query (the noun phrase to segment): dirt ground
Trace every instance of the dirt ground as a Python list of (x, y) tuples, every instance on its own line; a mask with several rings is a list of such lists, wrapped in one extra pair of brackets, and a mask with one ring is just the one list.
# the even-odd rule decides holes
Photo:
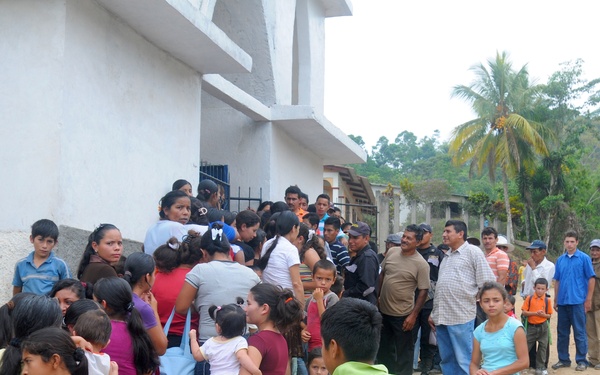
[[(550, 367), (558, 361), (558, 354), (556, 348), (556, 334), (557, 320), (556, 313), (554, 313), (550, 322), (551, 323), (552, 345), (550, 345), (549, 364), (548, 373), (551, 374), (561, 375), (580, 374), (590, 373), (595, 374), (595, 373), (600, 375), (600, 371), (590, 368), (583, 372), (575, 371), (576, 364), (574, 360), (575, 352), (575, 346), (572, 332), (570, 338), (569, 352), (572, 363), (571, 367), (557, 370), (554, 370)], [(516, 307), (516, 314), (519, 318), (522, 315), (520, 310), (524, 300), (519, 296), (515, 296), (516, 300), (515, 309)], [(534, 371), (522, 371), (521, 374), (525, 375), (529, 374), (534, 375)], [(550, 294), (554, 297), (553, 289)]]

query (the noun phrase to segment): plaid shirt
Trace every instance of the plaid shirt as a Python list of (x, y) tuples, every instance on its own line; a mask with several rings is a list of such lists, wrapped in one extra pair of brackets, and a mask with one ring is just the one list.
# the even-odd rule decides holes
[(440, 267), (431, 316), (436, 325), (453, 325), (464, 324), (476, 317), (476, 294), (486, 281), (497, 281), (481, 249), (465, 242), (459, 248), (448, 252)]

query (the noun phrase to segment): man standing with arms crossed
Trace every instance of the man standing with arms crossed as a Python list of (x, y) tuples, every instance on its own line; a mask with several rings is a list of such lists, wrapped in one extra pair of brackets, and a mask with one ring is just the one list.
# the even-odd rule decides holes
[(444, 243), (450, 247), (445, 259), (441, 264), (434, 297), (433, 308), (430, 318), (430, 325), (435, 324), (438, 346), (440, 352), (442, 372), (446, 374), (459, 375), (468, 375), (472, 353), (474, 324), (476, 313), (476, 295), (485, 282), (496, 281), (495, 277), (480, 249), (466, 242), (467, 234), (467, 228), (464, 222), (457, 220), (450, 220), (446, 222), (442, 238)]

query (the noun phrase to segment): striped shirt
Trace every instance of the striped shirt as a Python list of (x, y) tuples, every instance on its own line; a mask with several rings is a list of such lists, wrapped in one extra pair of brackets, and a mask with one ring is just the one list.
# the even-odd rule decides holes
[(485, 257), (497, 281), (498, 279), (498, 271), (503, 270), (508, 271), (510, 260), (507, 254), (503, 251), (496, 247), (489, 253), (485, 255)]
[(436, 325), (455, 325), (467, 323), (476, 317), (476, 295), (479, 289), (485, 282), (497, 280), (496, 279), (481, 250), (477, 247), (464, 242), (460, 247), (455, 250), (449, 251), (440, 266), (431, 316)]

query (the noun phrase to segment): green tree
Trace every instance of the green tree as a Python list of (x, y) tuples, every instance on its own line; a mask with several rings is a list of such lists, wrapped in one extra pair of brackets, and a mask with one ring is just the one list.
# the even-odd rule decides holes
[(452, 133), (449, 150), (455, 164), (460, 165), (470, 162), (470, 172), (481, 173), (486, 167), (491, 181), (495, 181), (496, 168), (500, 170), (503, 188), (504, 202), (507, 219), (507, 235), (511, 241), (514, 241), (510, 200), (508, 189), (509, 178), (517, 175), (521, 168), (534, 168), (536, 155), (547, 155), (547, 150), (544, 140), (540, 134), (541, 126), (520, 115), (531, 106), (539, 88), (530, 84), (526, 65), (515, 72), (506, 52), (496, 54), (496, 59), (488, 60), (487, 66), (480, 64), (471, 68), (477, 77), (470, 86), (458, 85), (454, 87), (452, 95), (470, 103), (477, 117), (456, 127)]

